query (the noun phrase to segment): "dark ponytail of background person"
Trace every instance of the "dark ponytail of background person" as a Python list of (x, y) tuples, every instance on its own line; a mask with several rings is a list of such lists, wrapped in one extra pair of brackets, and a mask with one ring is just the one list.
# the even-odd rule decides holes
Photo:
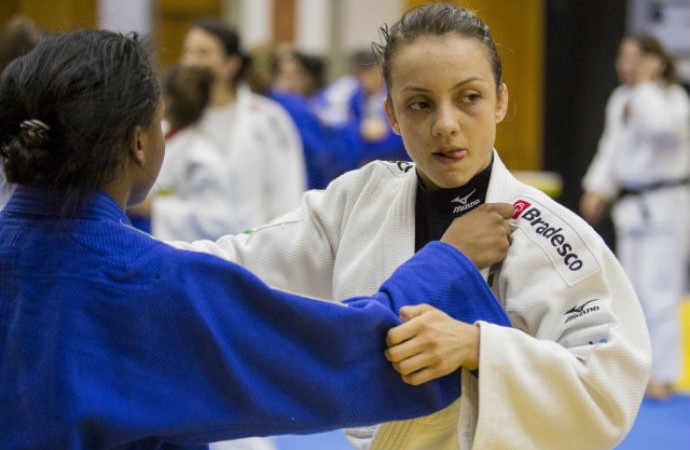
[(667, 85), (678, 84), (679, 82), (674, 62), (672, 58), (664, 48), (658, 39), (650, 35), (643, 34), (630, 37), (636, 43), (644, 55), (654, 55), (660, 58), (664, 65), (663, 69), (660, 76), (665, 81)]
[(164, 81), (166, 109), (165, 114), (170, 126), (171, 131), (179, 130), (197, 122), (201, 117), (210, 100), (210, 92), (213, 81), (213, 76), (207, 69), (191, 66), (185, 66), (178, 64), (169, 68)]

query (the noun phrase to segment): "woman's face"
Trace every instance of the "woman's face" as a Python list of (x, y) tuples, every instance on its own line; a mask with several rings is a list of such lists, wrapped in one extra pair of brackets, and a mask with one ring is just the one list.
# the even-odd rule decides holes
[(209, 70), (213, 75), (215, 80), (224, 82), (231, 79), (236, 73), (241, 63), (238, 57), (226, 55), (222, 42), (219, 38), (201, 28), (191, 28), (187, 33), (184, 39), (181, 60), (181, 64), (188, 66), (199, 67)]
[(279, 70), (274, 82), (274, 88), (279, 91), (286, 92), (296, 93), (300, 95), (307, 95), (309, 88), (309, 83), (308, 76), (295, 58), (283, 57), (279, 62)]
[(638, 44), (632, 39), (624, 39), (620, 44), (615, 65), (619, 80), (622, 84), (634, 84), (637, 70), (643, 59), (643, 54)]
[(507, 89), (504, 84), (498, 94), (490, 60), (489, 50), (478, 40), (453, 33), (440, 36), (423, 36), (399, 48), (389, 64), (390, 74), (389, 99), (392, 105), (385, 104), (389, 119), (395, 132), (401, 135), (408, 153), (417, 166), (418, 172), (427, 189), (459, 187), (467, 183), (471, 178), (489, 165), (496, 134), (496, 125), (504, 119), (508, 103)]

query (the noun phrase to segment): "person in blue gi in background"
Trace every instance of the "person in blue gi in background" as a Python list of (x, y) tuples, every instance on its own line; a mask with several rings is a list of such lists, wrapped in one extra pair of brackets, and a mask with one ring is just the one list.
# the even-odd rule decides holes
[(509, 326), (508, 320), (475, 266), (487, 267), (503, 259), (508, 247), (510, 204), (495, 204), (458, 219), (441, 240), (430, 243), (395, 272), (373, 296), (352, 299), (343, 304), (322, 302), (274, 290), (243, 268), (208, 254), (178, 250), (132, 227), (124, 212), (127, 206), (143, 201), (155, 180), (164, 156), (161, 92), (149, 52), (138, 37), (102, 31), (80, 31), (43, 39), (33, 51), (13, 62), (0, 77), (0, 156), (8, 180), (17, 186), (0, 218), (0, 449), (157, 449), (258, 435), (312, 432), (419, 416), (443, 408), (460, 395), (457, 373), (417, 387), (404, 383), (384, 356), (386, 332), (400, 323), (397, 317), (403, 306), (426, 302), (470, 323), (480, 318)]

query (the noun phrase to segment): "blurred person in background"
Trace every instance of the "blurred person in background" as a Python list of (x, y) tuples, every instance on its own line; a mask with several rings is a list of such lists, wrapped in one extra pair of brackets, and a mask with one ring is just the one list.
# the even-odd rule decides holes
[(362, 50), (353, 53), (350, 57), (351, 73), (337, 79), (320, 92), (315, 101), (315, 107), (320, 120), (329, 127), (334, 135), (332, 146), (339, 155), (345, 171), (360, 167), (374, 160), (409, 161), (409, 157), (405, 151), (401, 137), (394, 133), (386, 117), (384, 105), (386, 97), (386, 90), (382, 75), (374, 54), (371, 50)]
[(406, 152), (401, 137), (395, 133), (387, 119), (384, 105), (387, 94), (383, 77), (374, 53), (370, 50), (357, 52), (353, 56), (353, 66), (358, 85), (350, 100), (351, 120), (353, 133), (358, 136), (360, 145), (358, 166), (362, 166), (372, 160), (409, 161), (409, 157)]
[[(19, 15), (12, 18), (4, 27), (0, 35), (0, 74), (8, 64), (16, 58), (29, 52), (38, 42), (41, 36), (41, 32), (33, 21), (26, 17)], [(12, 189), (5, 181), (2, 171), (2, 167), (0, 167), (0, 210), (5, 205), (11, 195)]]
[(234, 195), (231, 191), (233, 184), (228, 176), (223, 151), (197, 124), (208, 104), (213, 78), (209, 71), (199, 67), (176, 65), (167, 70), (165, 82), (166, 155), (157, 182), (147, 200), (129, 210), (129, 217), (150, 220), (150, 233), (163, 240), (181, 239), (185, 240), (214, 239), (224, 234), (233, 224), (233, 205), (229, 200)]
[(322, 58), (293, 49), (287, 48), (278, 48), (272, 55), (271, 61), (272, 77), (272, 83), (271, 90), (276, 92), (291, 93), (307, 98), (314, 96), (324, 87), (325, 65)]
[(680, 377), (680, 333), (677, 308), (687, 291), (690, 214), (690, 102), (687, 94), (677, 81), (673, 63), (657, 39), (650, 35), (630, 36), (622, 40), (615, 66), (621, 83), (613, 92), (607, 104), (605, 127), (595, 156), (582, 182), (584, 192), (580, 204), (582, 216), (594, 225), (598, 222), (608, 204), (613, 204), (612, 217), (616, 233), (616, 251), (639, 296), (650, 332), (653, 360), (647, 396), (653, 399), (667, 399), (672, 393), (672, 384)]
[(206, 68), (213, 76), (209, 103), (198, 123), (198, 128), (223, 150), (228, 179), (231, 183), (229, 203), (233, 212), (227, 232), (240, 232), (261, 224), (297, 206), (302, 193), (306, 188), (305, 166), (301, 139), (293, 122), (284, 109), (273, 101), (251, 91), (243, 81), (250, 59), (242, 50), (239, 37), (235, 31), (217, 20), (204, 19), (195, 23), (188, 31), (184, 40), (181, 61), (182, 65)]
[(270, 75), (271, 80), (266, 95), (284, 107), (295, 123), (303, 143), (307, 175), (308, 189), (322, 189), (334, 178), (346, 170), (339, 170), (339, 159), (337, 151), (341, 147), (333, 144), (330, 128), (321, 123), (314, 108), (313, 97), (324, 86), (324, 63), (322, 59), (290, 48), (277, 48), (272, 51), (269, 57)]

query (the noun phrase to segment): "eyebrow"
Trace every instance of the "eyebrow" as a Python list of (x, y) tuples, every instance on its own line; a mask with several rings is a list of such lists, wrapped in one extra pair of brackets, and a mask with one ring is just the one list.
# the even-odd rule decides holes
[[(453, 86), (452, 89), (456, 89), (466, 84), (470, 83), (474, 81), (486, 81), (485, 79), (479, 76), (472, 76), (460, 81)], [(422, 87), (414, 86), (408, 86), (401, 89), (401, 92), (407, 91), (424, 92), (430, 92), (430, 90)]]

